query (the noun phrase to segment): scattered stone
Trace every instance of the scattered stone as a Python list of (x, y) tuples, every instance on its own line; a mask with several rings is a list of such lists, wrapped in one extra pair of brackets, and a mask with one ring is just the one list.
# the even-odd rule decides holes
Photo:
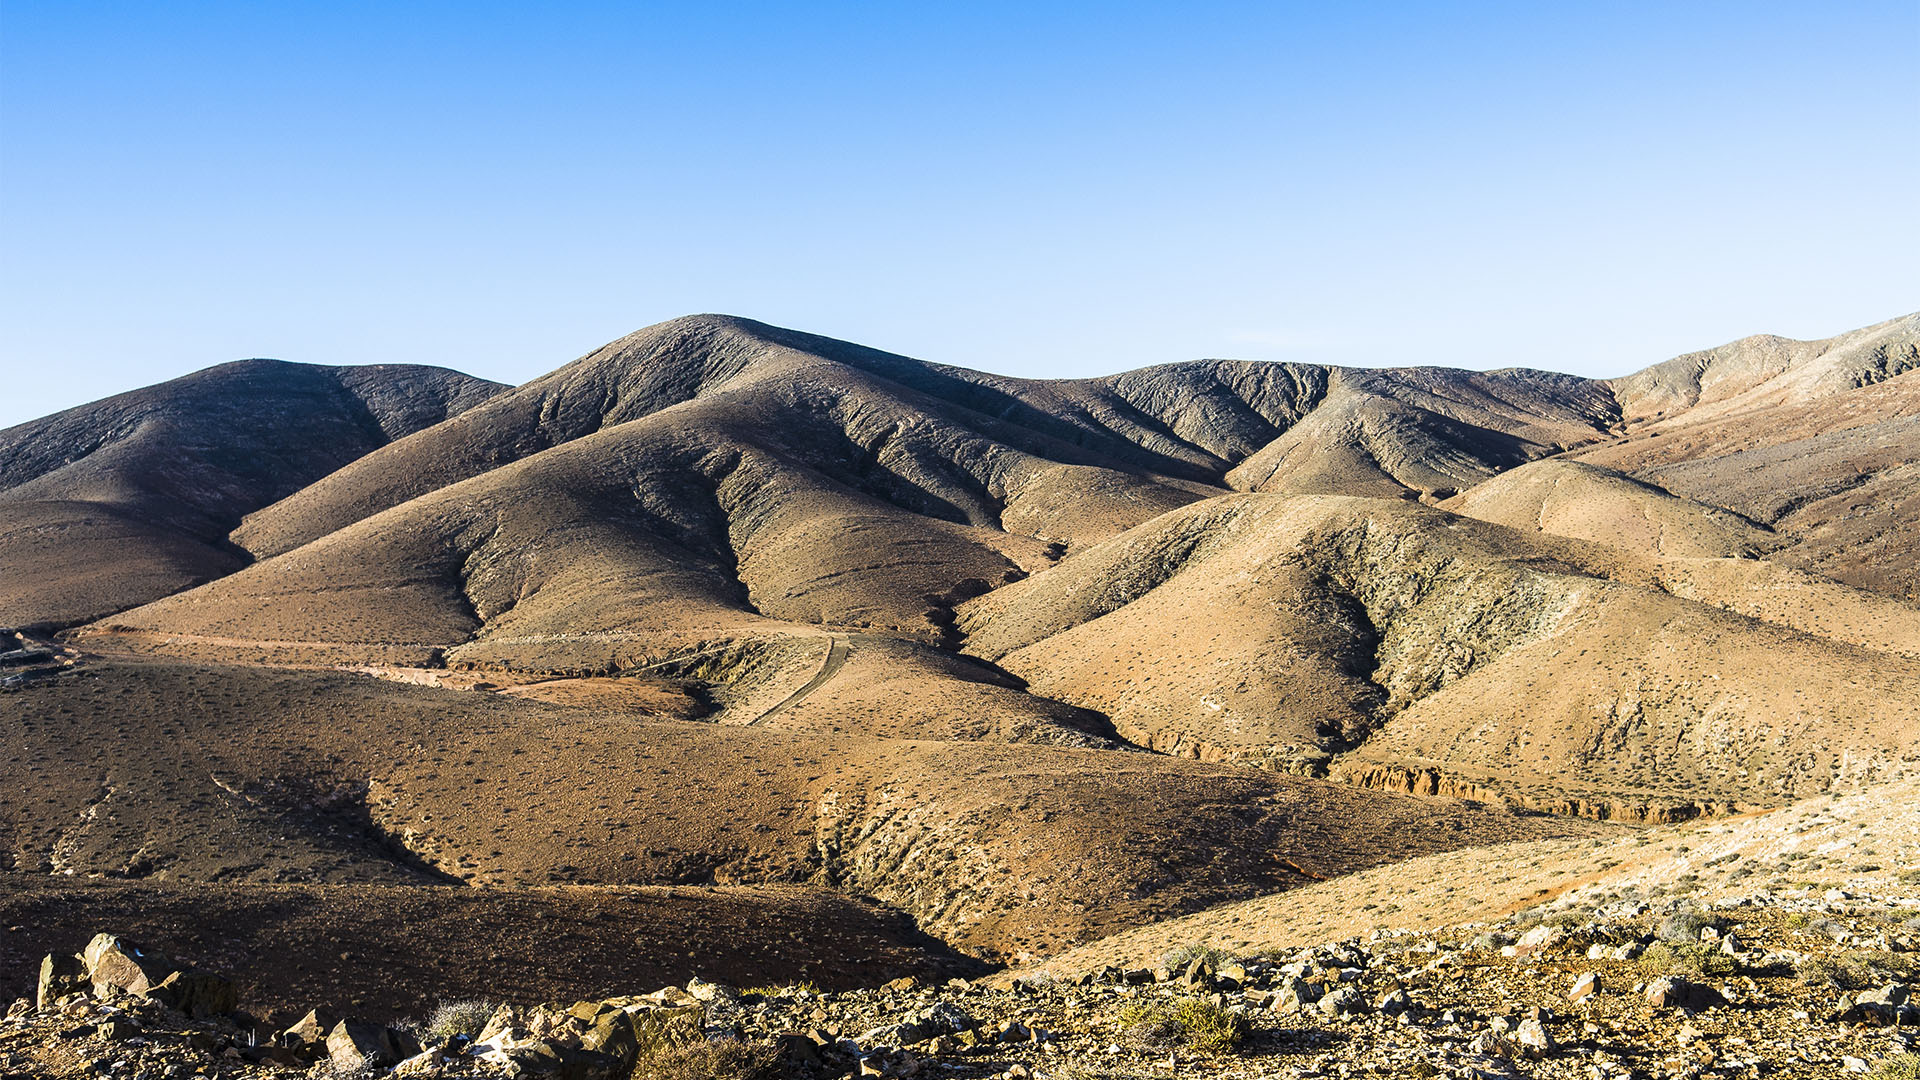
[(1543, 1058), (1557, 1051), (1558, 1047), (1540, 1019), (1530, 1018), (1521, 1022), (1514, 1031), (1513, 1040), (1521, 1048), (1526, 1056), (1533, 1058)]
[(1669, 975), (1657, 978), (1648, 984), (1644, 992), (1646, 1000), (1656, 1008), (1679, 1008), (1697, 1012), (1725, 1005), (1727, 1001), (1720, 992), (1711, 987), (1676, 976)]
[(1317, 1007), (1324, 1014), (1330, 1016), (1355, 1016), (1363, 1014), (1367, 1011), (1365, 999), (1358, 990), (1347, 986), (1342, 986), (1327, 993), (1318, 1000)]

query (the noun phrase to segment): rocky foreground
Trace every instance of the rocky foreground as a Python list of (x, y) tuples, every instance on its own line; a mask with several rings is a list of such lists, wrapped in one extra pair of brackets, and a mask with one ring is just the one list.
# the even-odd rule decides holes
[(1920, 998), (1909, 998), (1920, 969), (1920, 897), (1854, 895), (1840, 890), (1756, 893), (1703, 904), (1672, 894), (1539, 906), (1496, 923), (1376, 934), (1271, 956), (1234, 957), (1201, 949), (1177, 950), (1154, 968), (1108, 968), (1067, 980), (1009, 975), (932, 985), (906, 978), (872, 989), (827, 994), (805, 985), (736, 989), (698, 980), (636, 996), (562, 1004), (443, 1003), (393, 1027), (317, 1009), (300, 1018), (248, 1016), (225, 979), (103, 933), (79, 957), (47, 956), (32, 999), (16, 1000), (0, 1028), (0, 1074), (56, 1077), (424, 1077), (550, 1077), (560, 1080), (883, 1077), (1121, 1078), (1184, 1076), (1315, 1078), (1382, 1075), (1436, 1078), (1566, 1077), (1593, 1080), (1871, 1075), (1890, 1080), (1920, 1077)]

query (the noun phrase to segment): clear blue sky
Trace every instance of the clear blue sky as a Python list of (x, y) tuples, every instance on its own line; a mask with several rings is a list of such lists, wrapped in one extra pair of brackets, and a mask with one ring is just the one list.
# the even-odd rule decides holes
[(1078, 4), (91, 3), (3, 1), (0, 35), (0, 425), (237, 357), (262, 356), (321, 363), (428, 362), (521, 382), (637, 327), (691, 311), (733, 312), (940, 361), (1026, 375), (1080, 375), (1205, 356), (1488, 367), (1524, 364), (1605, 376), (1757, 331), (1821, 337), (1920, 308), (1920, 3)]

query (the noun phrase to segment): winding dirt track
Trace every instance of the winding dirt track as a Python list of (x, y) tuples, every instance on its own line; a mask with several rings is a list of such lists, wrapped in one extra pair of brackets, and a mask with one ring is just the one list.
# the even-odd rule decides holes
[(829, 634), (830, 646), (820, 668), (809, 681), (784, 699), (749, 722), (749, 726), (760, 724), (798, 704), (837, 673), (845, 663), (850, 653), (850, 644), (847, 634)]

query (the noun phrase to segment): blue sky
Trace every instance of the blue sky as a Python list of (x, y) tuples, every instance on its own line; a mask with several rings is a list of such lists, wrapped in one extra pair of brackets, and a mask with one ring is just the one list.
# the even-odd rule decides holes
[(1083, 375), (1204, 356), (1482, 367), (1529, 365), (1606, 376), (1754, 332), (1821, 337), (1920, 308), (1919, 4), (950, 4), (0, 3), (0, 426), (225, 360), (260, 355), (320, 363), (423, 362), (521, 382), (640, 326), (697, 310), (742, 314), (944, 362), (1033, 376)]

